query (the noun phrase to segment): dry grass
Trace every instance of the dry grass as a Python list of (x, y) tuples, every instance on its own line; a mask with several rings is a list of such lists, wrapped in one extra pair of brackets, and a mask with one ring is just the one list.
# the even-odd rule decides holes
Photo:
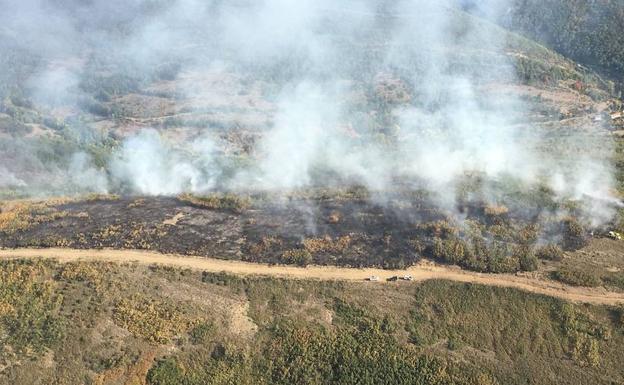
[(295, 264), (301, 266), (307, 266), (312, 260), (312, 255), (308, 250), (304, 249), (292, 249), (284, 252), (281, 257), (281, 262), (288, 264)]
[(114, 267), (114, 264), (108, 262), (104, 263), (82, 262), (71, 262), (64, 265), (58, 275), (58, 278), (68, 281), (75, 281), (86, 282), (98, 292), (100, 292), (102, 288), (102, 284), (104, 277), (112, 271)]
[(218, 194), (216, 193), (203, 196), (198, 196), (191, 194), (182, 194), (177, 198), (181, 201), (199, 207), (214, 210), (230, 210), (239, 213), (247, 209), (251, 206), (251, 198), (228, 193), (222, 194)]
[(492, 216), (499, 216), (507, 214), (509, 210), (506, 206), (502, 205), (489, 205), (484, 208), (484, 211), (485, 215)]
[(429, 222), (418, 225), (418, 229), (422, 231), (427, 235), (434, 237), (446, 238), (457, 235), (458, 231), (457, 226), (453, 223), (449, 221), (443, 220), (439, 220), (437, 221)]
[(190, 319), (186, 318), (181, 310), (169, 303), (165, 302), (148, 299), (139, 295), (135, 295), (130, 298), (124, 298), (117, 302), (113, 312), (113, 319), (115, 323), (127, 329), (134, 335), (138, 337), (142, 337), (153, 343), (165, 344), (169, 342), (171, 338), (184, 332), (190, 329), (193, 324)]
[(252, 255), (258, 256), (270, 251), (274, 249), (278, 249), (283, 246), (283, 242), (281, 239), (274, 237), (263, 237), (259, 242), (249, 247), (249, 250)]
[(32, 226), (52, 221), (64, 217), (68, 213), (60, 211), (53, 207), (67, 202), (69, 200), (63, 199), (54, 199), (41, 202), (27, 201), (13, 201), (5, 203), (0, 209), (0, 232), (9, 233), (13, 233), (26, 230)]
[(321, 238), (310, 238), (303, 241), (304, 248), (311, 253), (320, 253), (324, 252), (331, 253), (341, 253), (348, 249), (352, 242), (352, 237), (349, 235), (333, 238), (328, 236)]
[(122, 225), (110, 225), (100, 230), (98, 234), (96, 236), (97, 238), (103, 240), (118, 236), (121, 232), (122, 228)]

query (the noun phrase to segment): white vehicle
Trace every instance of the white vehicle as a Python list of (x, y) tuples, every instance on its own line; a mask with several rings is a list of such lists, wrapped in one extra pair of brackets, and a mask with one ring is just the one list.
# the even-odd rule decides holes
[(366, 279), (368, 281), (375, 282), (379, 281), (379, 277), (377, 276), (371, 276)]
[(406, 275), (402, 277), (403, 280), (408, 281), (413, 281), (413, 277), (410, 275)]

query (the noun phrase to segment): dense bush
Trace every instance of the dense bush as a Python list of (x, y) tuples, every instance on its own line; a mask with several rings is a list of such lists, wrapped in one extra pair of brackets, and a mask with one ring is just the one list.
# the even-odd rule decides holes
[(166, 343), (173, 337), (188, 329), (191, 325), (191, 321), (185, 318), (182, 312), (171, 303), (153, 300), (137, 295), (130, 298), (123, 298), (116, 303), (113, 313), (113, 319), (116, 324), (125, 328), (137, 337), (141, 337), (153, 343)]
[(40, 261), (5, 261), (0, 263), (0, 343), (6, 343), (18, 352), (27, 351), (40, 352), (60, 341), (64, 333), (64, 325), (58, 313), (61, 305), (62, 297), (56, 294), (53, 289), (54, 284), (47, 275), (45, 265)]
[(514, 255), (518, 258), (520, 270), (525, 271), (533, 271), (537, 270), (538, 264), (538, 260), (536, 256), (531, 247), (527, 246), (517, 246)]
[(570, 267), (571, 266), (563, 266), (553, 273), (553, 277), (558, 280), (565, 283), (572, 285), (578, 286), (582, 286), (595, 287), (601, 285), (601, 281), (600, 277), (596, 274), (586, 269)]
[(563, 238), (562, 243), (562, 247), (566, 250), (576, 250), (585, 246), (588, 241), (586, 232), (583, 226), (574, 218), (565, 218), (561, 223), (561, 230)]
[(152, 385), (180, 385), (184, 384), (179, 380), (184, 377), (184, 373), (175, 361), (174, 359), (169, 358), (160, 361), (152, 368), (147, 372), (147, 382)]
[(390, 322), (386, 319), (371, 318), (362, 310), (347, 304), (342, 304), (343, 309), (338, 311), (338, 318), (348, 315), (337, 331), (315, 326), (305, 326), (290, 322), (276, 323), (271, 327), (264, 343), (259, 346), (257, 354), (250, 356), (242, 356), (234, 350), (218, 345), (200, 361), (188, 362), (177, 362), (172, 359), (160, 360), (148, 373), (147, 380), (150, 385), (241, 384), (265, 384), (280, 385), (303, 384), (407, 384), (411, 385), (426, 384), (476, 384), (483, 377), (464, 373), (458, 376), (444, 360), (421, 354), (412, 346), (399, 344), (391, 332)]
[(602, 280), (606, 286), (611, 286), (619, 288), (624, 290), (624, 272), (618, 271), (616, 272), (606, 272), (608, 273), (602, 275)]
[(452, 237), (448, 239), (434, 238), (432, 245), (429, 250), (432, 256), (445, 262), (455, 264), (471, 270), (495, 273), (509, 273), (519, 271), (532, 271), (537, 269), (537, 259), (530, 246), (526, 245), (515, 245), (508, 242), (504, 242), (495, 240), (488, 240), (478, 237), (473, 237), (468, 242), (456, 237)]
[(312, 255), (308, 250), (304, 249), (291, 249), (293, 250), (288, 250), (283, 253), (280, 259), (282, 263), (287, 264), (292, 264), (305, 267), (312, 262)]
[(542, 42), (563, 54), (587, 65), (596, 66), (621, 79), (624, 72), (624, 42), (621, 38), (621, 32), (624, 28), (624, 5), (621, 1), (599, 0), (590, 2), (583, 0), (514, 0), (507, 13), (507, 19), (505, 23), (513, 29), (521, 31), (530, 37)]
[(536, 253), (537, 257), (541, 259), (556, 261), (561, 261), (563, 258), (563, 250), (558, 246), (554, 244), (550, 244), (542, 246), (537, 248)]

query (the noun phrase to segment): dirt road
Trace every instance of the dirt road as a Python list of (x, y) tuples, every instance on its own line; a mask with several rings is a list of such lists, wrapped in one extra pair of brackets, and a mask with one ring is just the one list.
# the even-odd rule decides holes
[(364, 281), (367, 277), (378, 276), (381, 282), (369, 282), (368, 284), (383, 284), (386, 278), (394, 276), (411, 275), (416, 282), (432, 279), (439, 279), (513, 288), (576, 302), (610, 305), (624, 303), (624, 293), (609, 292), (601, 288), (574, 287), (547, 280), (507, 274), (484, 274), (460, 270), (452, 267), (436, 265), (429, 262), (424, 262), (404, 270), (387, 270), (371, 268), (360, 269), (325, 266), (310, 266), (305, 268), (290, 266), (260, 264), (200, 257), (174, 255), (138, 250), (89, 250), (50, 248), (52, 249), (0, 249), (0, 258), (53, 258), (63, 263), (78, 260), (91, 260), (121, 262), (135, 262), (143, 264), (159, 264), (215, 272), (224, 272), (240, 275), (260, 275), (299, 279), (308, 279), (354, 281)]

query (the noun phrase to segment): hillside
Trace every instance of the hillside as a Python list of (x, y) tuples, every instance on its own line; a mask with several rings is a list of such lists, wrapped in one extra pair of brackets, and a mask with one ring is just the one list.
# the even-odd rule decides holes
[(624, 106), (622, 98), (624, 9), (618, 1), (511, 0), (506, 2), (459, 0), (437, 1), (333, 0), (134, 1), (22, 0), (0, 15), (0, 385), (40, 385), (438, 384), (495, 385), (624, 383)]
[(325, 282), (230, 276), (205, 272), (152, 266), (90, 262), (60, 264), (42, 261), (6, 261), (1, 263), (2, 327), (8, 332), (4, 347), (0, 381), (13, 384), (66, 383), (111, 384), (232, 384), (350, 383), (497, 384), (518, 384), (532, 382), (543, 384), (609, 384), (622, 380), (621, 352), (623, 341), (622, 309), (571, 304), (510, 289), (437, 281), (389, 284)]
[(621, 2), (606, 0), (588, 2), (584, 1), (563, 1), (555, 0), (543, 1), (521, 0), (512, 2), (507, 14), (506, 26), (514, 30), (519, 31), (528, 36), (583, 64), (597, 69), (621, 82), (624, 71), (624, 46), (620, 37), (624, 27), (624, 6)]
[[(102, 52), (85, 57), (72, 53), (63, 59), (45, 57), (21, 48), (9, 29), (0, 30), (7, 40), (0, 68), (6, 69), (0, 87), (0, 158), (1, 162), (0, 196), (15, 197), (48, 194), (58, 195), (105, 191), (112, 192), (167, 193), (167, 189), (139, 189), (112, 167), (113, 158), (120, 155), (128, 138), (139, 136), (143, 146), (171, 145), (170, 151), (182, 158), (199, 155), (196, 148), (209, 132), (209, 143), (219, 150), (204, 161), (217, 165), (214, 170), (199, 170), (218, 187), (230, 188), (237, 174), (258, 172), (253, 167), (261, 154), (259, 149), (281, 118), (280, 90), (305, 76), (311, 63), (291, 68), (283, 62), (211, 68), (209, 64), (186, 65), (184, 52), (140, 68), (122, 58)], [(619, 110), (619, 104), (611, 98), (613, 84), (598, 77), (592, 72), (532, 41), (462, 12), (449, 10), (447, 15), (453, 28), (441, 49), (406, 43), (387, 33), (388, 28), (403, 28), (400, 15), (379, 13), (379, 24), (361, 32), (357, 40), (333, 34), (329, 43), (341, 52), (328, 69), (336, 82), (346, 84), (348, 92), (337, 102), (346, 115), (331, 123), (342, 141), (356, 134), (354, 151), (367, 153), (368, 147), (389, 146), (376, 151), (395, 151), (396, 142), (409, 141), (413, 129), (401, 123), (397, 110), (425, 107), (433, 111), (441, 108), (421, 88), (427, 85), (424, 75), (427, 71), (419, 55), (441, 63), (448, 79), (467, 78), (474, 83), (474, 98), (485, 114), (493, 114), (502, 109), (509, 113), (505, 123), (552, 123), (545, 131), (528, 134), (527, 146), (535, 138), (558, 134), (552, 127), (578, 132), (572, 139), (581, 143), (585, 141), (575, 124), (594, 126), (593, 115)], [(404, 48), (395, 65), (384, 64), (384, 57)], [(147, 128), (156, 129), (161, 139), (138, 135)], [(31, 83), (42, 77), (46, 89), (40, 90)], [(496, 37), (484, 45), (476, 36)], [(104, 31), (116, 35), (121, 31)], [(311, 74), (323, 78), (327, 74)], [(582, 119), (570, 123), (569, 118)]]

